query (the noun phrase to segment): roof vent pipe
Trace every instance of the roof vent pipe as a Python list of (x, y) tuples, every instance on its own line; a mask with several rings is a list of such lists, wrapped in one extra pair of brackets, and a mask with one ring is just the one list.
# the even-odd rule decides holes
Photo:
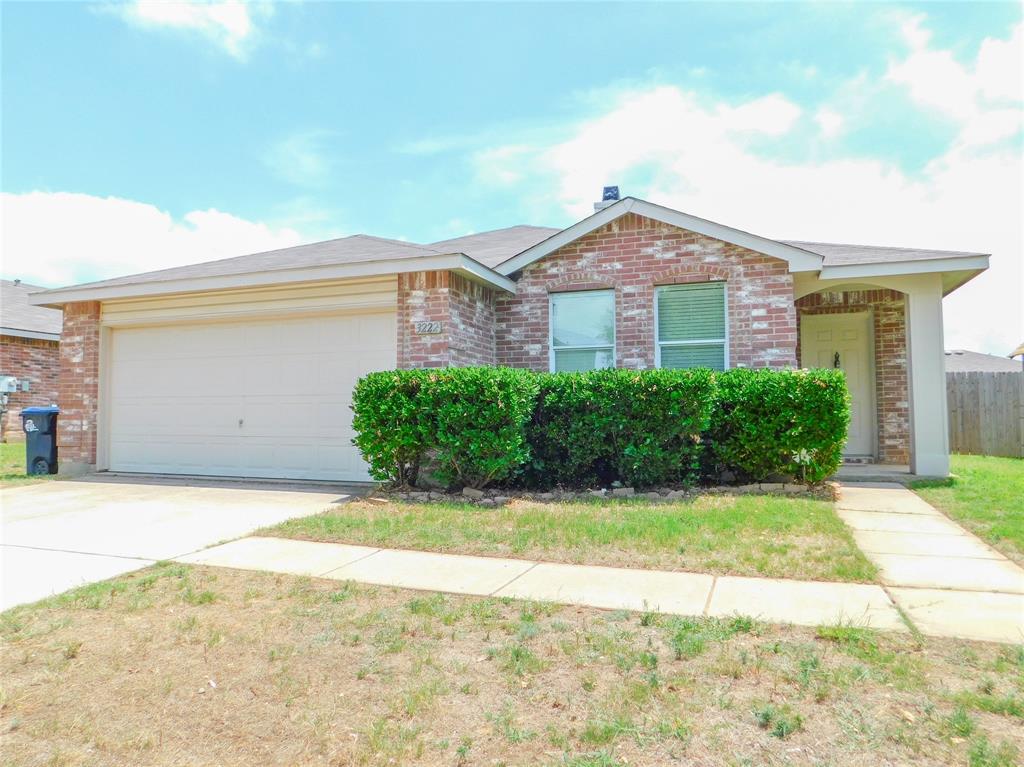
[(597, 212), (612, 205), (620, 200), (619, 186), (606, 186), (603, 188), (602, 199), (600, 202), (594, 203), (594, 210)]

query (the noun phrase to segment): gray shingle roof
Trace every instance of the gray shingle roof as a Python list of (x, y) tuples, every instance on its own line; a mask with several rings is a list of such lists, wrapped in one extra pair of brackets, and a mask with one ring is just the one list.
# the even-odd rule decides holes
[(357, 234), (346, 237), (263, 252), (131, 275), (75, 286), (79, 288), (102, 287), (205, 277), (212, 277), (308, 267), (417, 257), (445, 253), (430, 247), (402, 241)]
[(989, 372), (1022, 372), (1024, 368), (1019, 360), (966, 350), (946, 350), (945, 355), (945, 372), (970, 372), (974, 371)]
[[(519, 225), (473, 234), (424, 245), (360, 234), (342, 238), (127, 276), (74, 286), (75, 289), (101, 288), (197, 278), (266, 273), (282, 270), (373, 262), (462, 253), (487, 267), (496, 267), (563, 230), (547, 227)], [(983, 255), (958, 252), (797, 241), (779, 241), (824, 256), (824, 266), (883, 263), (887, 261), (927, 260)]]
[(62, 329), (62, 312), (58, 310), (30, 305), (27, 298), (30, 293), (41, 291), (46, 288), (20, 282), (1, 280), (0, 285), (0, 332), (7, 335), (36, 334), (58, 338)]
[(963, 257), (987, 255), (980, 253), (953, 251), (830, 243), (784, 240), (779, 241), (821, 255), (825, 258), (824, 266), (839, 266), (907, 261), (933, 260)]
[(430, 247), (446, 252), (460, 252), (481, 263), (492, 268), (559, 232), (557, 228), (521, 225), (501, 229), (488, 231), (432, 243)]

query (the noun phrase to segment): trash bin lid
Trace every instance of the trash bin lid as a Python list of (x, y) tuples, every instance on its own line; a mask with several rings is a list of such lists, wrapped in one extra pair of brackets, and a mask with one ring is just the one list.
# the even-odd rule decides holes
[(27, 407), (22, 409), (21, 413), (30, 415), (47, 414), (56, 414), (60, 412), (59, 408), (56, 406), (35, 406), (31, 407)]

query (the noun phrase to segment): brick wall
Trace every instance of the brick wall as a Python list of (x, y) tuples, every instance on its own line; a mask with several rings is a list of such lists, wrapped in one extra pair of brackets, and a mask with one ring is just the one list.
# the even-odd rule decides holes
[(65, 305), (60, 350), (60, 363), (58, 403), (61, 409), (58, 424), (58, 437), (59, 457), (62, 471), (77, 464), (91, 466), (96, 464), (96, 435), (98, 400), (99, 368), (100, 305), (96, 302), (79, 302)]
[(657, 285), (723, 279), (727, 285), (730, 366), (767, 367), (793, 366), (796, 361), (797, 331), (792, 278), (785, 262), (728, 243), (629, 213), (525, 268), (517, 284), (516, 295), (498, 294), (496, 308), (496, 348), (498, 364), (548, 370), (548, 294), (558, 290), (614, 288), (616, 309), (616, 366), (631, 368), (649, 368), (655, 366), (654, 290)]
[(891, 290), (820, 292), (803, 297), (796, 302), (798, 314), (829, 314), (871, 311), (873, 320), (878, 460), (884, 463), (909, 464), (910, 447), (905, 302), (904, 294)]
[[(445, 271), (430, 271), (398, 275), (398, 360), (400, 368), (414, 368), (495, 364), (494, 317), (494, 291), (471, 281), (458, 274)], [(421, 334), (416, 332), (415, 323), (427, 321), (440, 321), (442, 330), (440, 334)]]
[(52, 405), (58, 401), (59, 346), (57, 341), (25, 338), (5, 335), (0, 338), (0, 374), (16, 376), (20, 381), (28, 381), (31, 387), (27, 393), (19, 391), (8, 395), (8, 407), (0, 427), (4, 441), (23, 441), (24, 435), (21, 424), (20, 413), (24, 407)]

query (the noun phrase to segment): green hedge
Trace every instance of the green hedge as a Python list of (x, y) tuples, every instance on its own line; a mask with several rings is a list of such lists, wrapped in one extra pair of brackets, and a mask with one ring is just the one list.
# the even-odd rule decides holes
[(748, 479), (758, 480), (773, 475), (784, 475), (811, 482), (822, 481), (840, 466), (849, 419), (849, 397), (843, 372), (836, 370), (760, 370), (734, 369), (717, 375), (718, 393), (708, 435), (714, 470), (730, 470)]
[(849, 403), (844, 378), (840, 371), (802, 371), (616, 370), (550, 374), (516, 369), (479, 367), (371, 373), (358, 382), (353, 399), (355, 440), (375, 479), (397, 485), (414, 485), (421, 480), (421, 466), (430, 464), (434, 479), (448, 486), (523, 485), (536, 488), (606, 486), (617, 481), (633, 487), (690, 484), (698, 480), (702, 469), (707, 478), (716, 479), (724, 470), (755, 481), (780, 473), (810, 482), (820, 481), (838, 468), (849, 418)]
[(422, 464), (430, 462), (435, 479), (444, 484), (477, 487), (508, 480), (529, 458), (525, 428), (535, 405), (538, 386), (536, 375), (526, 370), (481, 367), (408, 370), (371, 373), (358, 381), (353, 394), (353, 443), (360, 450), (374, 479), (401, 486), (417, 484)]
[(608, 484), (617, 480), (634, 487), (658, 484), (689, 484), (697, 480), (701, 447), (700, 434), (708, 428), (716, 385), (710, 370), (654, 370), (638, 371), (618, 369), (580, 373), (540, 374), (540, 392), (528, 435), (534, 456), (525, 473), (526, 484), (539, 487), (558, 485), (581, 487)]

